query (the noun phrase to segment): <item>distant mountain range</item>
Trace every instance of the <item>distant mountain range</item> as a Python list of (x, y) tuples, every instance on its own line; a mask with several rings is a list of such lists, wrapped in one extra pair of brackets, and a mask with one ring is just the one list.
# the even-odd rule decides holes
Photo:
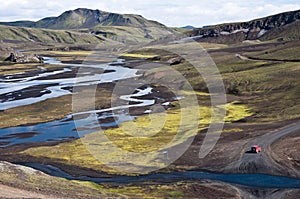
[(295, 11), (287, 12), (266, 17), (258, 19), (252, 20), (248, 22), (230, 23), (211, 26), (206, 27), (192, 30), (188, 34), (189, 36), (194, 37), (198, 40), (206, 42), (221, 43), (233, 43), (242, 42), (246, 40), (259, 40), (263, 41), (276, 39), (279, 40), (300, 40), (300, 10)]
[(111, 13), (103, 11), (98, 10), (94, 10), (83, 8), (79, 8), (75, 10), (66, 11), (57, 17), (50, 17), (44, 18), (36, 22), (30, 21), (3, 22), (0, 22), (0, 24), (4, 25), (25, 27), (36, 28), (59, 29), (59, 30), (66, 29), (75, 29), (92, 28), (99, 25), (104, 26), (122, 26), (145, 27), (165, 27), (164, 25), (159, 23), (155, 21), (148, 20), (143, 17), (139, 15), (129, 14), (123, 14)]
[[(177, 29), (170, 28), (158, 22), (147, 19), (139, 15), (129, 14), (120, 14), (107, 12), (99, 10), (94, 10), (83, 8), (77, 8), (79, 9), (67, 11), (56, 17), (47, 17), (35, 22), (31, 21), (0, 22), (0, 40), (28, 41), (50, 43), (65, 43), (70, 44), (79, 43), (100, 43), (106, 40), (124, 43), (132, 43), (149, 42), (163, 38), (172, 38), (174, 34), (178, 33)], [(298, 10), (270, 16), (245, 22), (221, 24), (219, 25), (206, 26), (202, 28), (196, 28), (192, 26), (185, 26), (186, 31), (181, 31), (180, 37), (182, 37), (182, 32), (193, 39), (204, 42), (232, 44), (239, 43), (248, 40), (258, 40), (262, 41), (273, 40), (287, 41), (292, 40), (300, 40), (300, 10)]]

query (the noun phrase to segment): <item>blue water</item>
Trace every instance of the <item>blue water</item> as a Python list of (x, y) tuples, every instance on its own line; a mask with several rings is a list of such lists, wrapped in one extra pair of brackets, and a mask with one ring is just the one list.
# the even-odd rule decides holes
[[(54, 121), (52, 122), (39, 124), (28, 126), (24, 126), (16, 127), (1, 129), (0, 131), (1, 137), (1, 141), (4, 142), (8, 142), (8, 144), (3, 144), (2, 147), (7, 146), (18, 144), (27, 143), (42, 142), (51, 141), (55, 141), (63, 139), (75, 138), (78, 137), (77, 132), (73, 131), (74, 128), (75, 130), (75, 125), (73, 121), (64, 122), (60, 121)], [(32, 137), (25, 138), (21, 138), (16, 135), (21, 134), (26, 135), (26, 133), (34, 134), (32, 136)], [(15, 137), (13, 136), (11, 135), (15, 135)]]
[[(132, 120), (134, 118), (121, 112), (118, 116), (110, 113), (113, 110), (119, 110), (135, 106), (147, 106), (153, 104), (152, 100), (137, 100), (141, 103), (138, 105), (130, 105), (110, 108), (102, 110), (94, 110), (90, 113), (88, 112), (79, 114), (97, 114), (92, 112), (95, 111), (103, 116), (96, 116), (100, 120), (105, 120), (111, 117), (113, 122), (86, 123), (85, 118), (81, 120), (77, 120), (77, 127), (72, 119), (72, 115), (70, 115), (64, 119), (40, 124), (22, 126), (0, 129), (0, 148), (6, 147), (19, 144), (43, 142), (63, 141), (73, 138), (78, 138), (88, 133), (99, 131), (104, 127), (113, 127), (124, 121)], [(64, 95), (69, 94), (72, 92), (62, 89), (62, 87), (69, 86), (73, 86), (97, 84), (136, 77), (137, 70), (123, 67), (122, 68), (123, 60), (118, 60), (113, 67), (108, 64), (97, 65), (77, 64), (64, 64), (54, 58), (45, 58), (45, 63), (50, 64), (63, 65), (67, 67), (82, 67), (103, 68), (114, 72), (95, 74), (91, 72), (88, 73), (88, 77), (84, 76), (83, 77), (59, 79), (43, 80), (37, 80), (38, 77), (46, 77), (57, 74), (67, 72), (72, 70), (68, 68), (54, 72), (42, 73), (32, 77), (26, 77), (21, 79), (17, 78), (15, 82), (10, 82), (14, 80), (14, 75), (8, 79), (0, 79), (0, 94), (10, 94), (14, 91), (20, 93), (19, 96), (23, 96), (21, 90), (33, 85), (43, 85), (47, 82), (54, 82), (59, 85), (46, 87), (49, 91), (51, 90), (50, 94), (44, 94), (38, 97), (27, 98), (23, 99), (16, 99), (12, 98), (4, 102), (0, 102), (0, 110), (6, 110), (6, 109), (35, 103), (47, 99)], [(136, 94), (128, 95), (127, 101), (136, 100), (138, 99), (133, 99), (134, 95), (141, 96), (148, 94), (143, 92), (150, 88), (146, 88), (145, 90), (141, 90)], [(78, 123), (82, 122), (82, 129), (78, 130)]]
[[(0, 129), (0, 147), (6, 147), (19, 144), (30, 143), (43, 142), (60, 141), (67, 140), (71, 138), (79, 138), (79, 135), (73, 120), (63, 119), (45, 123), (26, 126), (10, 127), (11, 128)], [(80, 135), (82, 135), (100, 130), (100, 128), (96, 129), (97, 128), (90, 128), (92, 129), (80, 130)], [(111, 122), (109, 123), (100, 123), (101, 128), (106, 127), (116, 126), (118, 122)], [(21, 134), (27, 137), (20, 137)]]
[(250, 187), (271, 188), (281, 188), (279, 189), (288, 188), (300, 188), (300, 179), (277, 176), (262, 174), (219, 174), (206, 172), (196, 171), (177, 172), (167, 173), (159, 173), (137, 176), (120, 176), (112, 175), (108, 177), (98, 178), (94, 178), (85, 176), (77, 177), (71, 175), (63, 171), (58, 168), (48, 165), (44, 165), (33, 163), (23, 163), (22, 165), (31, 167), (44, 172), (50, 175), (65, 178), (71, 180), (76, 180), (89, 181), (97, 183), (138, 183), (155, 181), (156, 182), (175, 182), (191, 180), (203, 180), (203, 179), (220, 181), (228, 183), (242, 185)]

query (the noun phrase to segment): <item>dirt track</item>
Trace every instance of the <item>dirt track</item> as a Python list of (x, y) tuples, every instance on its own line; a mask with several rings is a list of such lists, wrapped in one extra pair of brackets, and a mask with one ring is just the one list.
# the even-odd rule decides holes
[[(300, 129), (300, 124), (299, 122), (281, 128), (270, 132), (266, 134), (254, 139), (246, 144), (243, 149), (240, 158), (236, 161), (227, 166), (224, 170), (224, 172), (231, 173), (260, 173), (276, 175), (281, 175), (295, 177), (300, 177), (300, 172), (296, 170), (290, 170), (279, 164), (276, 161), (272, 156), (271, 149), (271, 145), (278, 140), (283, 137), (293, 133)], [(240, 187), (240, 192), (243, 197), (248, 199), (256, 199), (261, 198), (268, 199), (279, 198), (277, 199), (286, 198), (294, 198), (294, 196), (298, 195), (298, 190), (271, 189), (260, 189)], [(253, 145), (258, 145), (262, 147), (262, 152), (258, 154), (252, 153), (246, 153), (251, 147)]]
[[(228, 173), (262, 173), (276, 175), (289, 175), (295, 177), (300, 177), (300, 172), (298, 171), (288, 171), (280, 165), (272, 158), (271, 153), (271, 144), (282, 137), (294, 132), (300, 129), (300, 122), (294, 124), (286, 126), (277, 130), (268, 133), (264, 135), (254, 139), (250, 142), (245, 145), (240, 157), (239, 160), (232, 163), (223, 170)], [(262, 147), (262, 152), (258, 154), (252, 153), (246, 153), (251, 147), (253, 145), (258, 145)]]

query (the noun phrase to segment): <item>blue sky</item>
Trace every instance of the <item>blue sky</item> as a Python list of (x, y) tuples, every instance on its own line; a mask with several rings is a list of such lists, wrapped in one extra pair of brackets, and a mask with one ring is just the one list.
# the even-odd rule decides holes
[(156, 20), (169, 26), (180, 27), (180, 26), (191, 25), (198, 27), (205, 25), (210, 25), (227, 22), (240, 21), (244, 21), (282, 12), (287, 11), (300, 9), (300, 0), (213, 0), (129, 0), (53, 0), (49, 1), (37, 0), (9, 0), (1, 2), (0, 13), (0, 21), (29, 20), (36, 20), (50, 16), (57, 16), (67, 10), (75, 9), (81, 7), (120, 13), (129, 13), (140, 14), (149, 19)]

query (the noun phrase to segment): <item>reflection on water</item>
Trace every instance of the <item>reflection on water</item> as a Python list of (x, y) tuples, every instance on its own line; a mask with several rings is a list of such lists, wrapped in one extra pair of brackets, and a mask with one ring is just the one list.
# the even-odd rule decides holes
[(175, 172), (169, 173), (157, 173), (145, 175), (137, 176), (121, 176), (111, 175), (111, 177), (100, 178), (96, 178), (84, 176), (76, 177), (69, 174), (57, 168), (50, 165), (44, 165), (33, 163), (23, 163), (24, 166), (28, 166), (44, 172), (53, 176), (62, 177), (67, 179), (74, 180), (89, 181), (97, 183), (138, 183), (155, 181), (156, 182), (180, 182), (188, 180), (204, 180), (202, 179), (215, 180), (235, 184), (253, 187), (268, 188), (300, 188), (300, 179), (291, 178), (261, 174), (219, 174), (206, 172), (196, 171)]
[[(76, 86), (80, 86), (97, 85), (97, 84), (113, 82), (119, 80), (137, 77), (137, 70), (123, 67), (121, 65), (97, 64), (65, 64), (61, 62), (54, 58), (49, 58), (45, 57), (45, 63), (48, 64), (60, 65), (65, 66), (65, 68), (50, 72), (45, 72), (42, 68), (40, 73), (28, 77), (24, 77), (16, 76), (11, 75), (0, 78), (0, 96), (5, 96), (6, 101), (1, 98), (0, 110), (4, 110), (17, 107), (31, 104), (39, 102), (48, 99), (63, 96), (71, 93), (70, 91), (63, 88), (69, 87), (73, 87), (76, 83)], [(103, 69), (101, 73), (97, 74), (94, 73), (94, 70), (85, 70), (85, 74), (80, 74), (76, 77), (70, 78), (55, 78), (51, 79), (51, 77), (60, 74), (69, 73), (73, 71), (76, 75), (76, 71), (79, 67)], [(30, 93), (30, 88), (39, 86), (43, 87), (39, 96), (27, 96), (21, 97), (28, 88), (27, 93)], [(103, 73), (104, 70), (111, 72), (108, 73)], [(18, 95), (18, 98), (13, 97)], [(119, 63), (120, 59), (116, 62)], [(47, 77), (49, 79), (44, 79)]]
[[(46, 72), (42, 67), (40, 74), (36, 74), (32, 76), (20, 75), (16, 77), (12, 76), (0, 79), (0, 89), (1, 103), (0, 110), (36, 103), (47, 99), (66, 95), (72, 93), (65, 87), (72, 87), (76, 82), (76, 86), (97, 85), (101, 83), (113, 82), (113, 81), (137, 77), (137, 70), (122, 67), (124, 60), (117, 60), (113, 65), (105, 64), (96, 65), (80, 64), (64, 64), (54, 58), (45, 58), (45, 64), (65, 65), (65, 68), (50, 72)], [(73, 114), (64, 119), (35, 125), (23, 126), (0, 129), (0, 147), (5, 147), (17, 144), (40, 142), (46, 142), (66, 140), (72, 138), (76, 138), (85, 134), (97, 131), (103, 128), (116, 126), (122, 122), (134, 119), (134, 117), (129, 115), (123, 110), (133, 107), (141, 107), (153, 105), (156, 100), (151, 100), (136, 99), (140, 97), (150, 94), (153, 90), (149, 86), (142, 89), (137, 89), (134, 94), (119, 96), (122, 100), (135, 103), (129, 104), (121, 105), (106, 109), (89, 111)], [(51, 78), (51, 76), (62, 74), (73, 71), (76, 67), (97, 68), (104, 69), (98, 74), (90, 70), (85, 70), (79, 77), (63, 78)], [(24, 93), (29, 93), (33, 95), (33, 88), (40, 92), (34, 96), (29, 96)], [(73, 118), (74, 116), (81, 118), (76, 120), (76, 127)], [(98, 121), (90, 120), (90, 118), (96, 118)], [(103, 71), (110, 71), (104, 74)]]

